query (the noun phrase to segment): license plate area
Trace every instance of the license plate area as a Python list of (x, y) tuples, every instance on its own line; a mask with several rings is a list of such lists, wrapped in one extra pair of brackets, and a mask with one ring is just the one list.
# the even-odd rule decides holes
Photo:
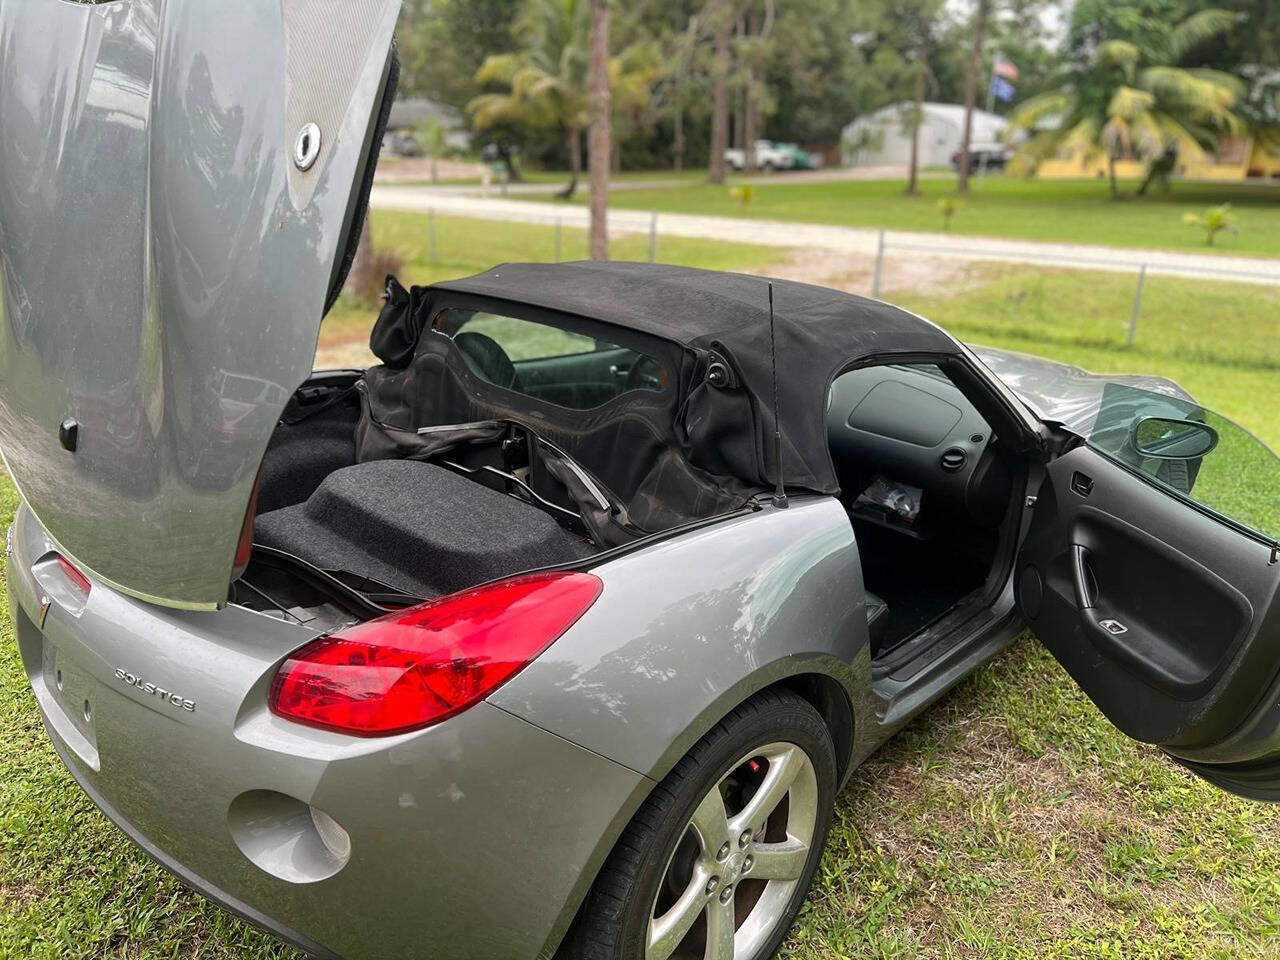
[(96, 771), (100, 768), (96, 734), (95, 711), (101, 686), (70, 658), (61, 655), (56, 645), (46, 636), (42, 636), (41, 681), (43, 696), (39, 697), (48, 722), (67, 745), (83, 762)]

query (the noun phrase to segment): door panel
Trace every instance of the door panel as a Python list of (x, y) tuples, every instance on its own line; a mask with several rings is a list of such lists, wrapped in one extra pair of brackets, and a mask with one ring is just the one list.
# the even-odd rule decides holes
[(1222, 577), (1186, 553), (1110, 513), (1085, 505), (1080, 508), (1073, 522), (1068, 562), (1076, 604), (1081, 613), (1084, 629), (1095, 649), (1120, 663), (1150, 685), (1179, 700), (1191, 700), (1208, 690), (1253, 619), (1253, 608), (1248, 598)]
[[(1247, 757), (1226, 745), (1261, 707), (1271, 708), (1270, 691), (1280, 669), (1280, 620), (1274, 609), (1280, 574), (1269, 545), (1171, 494), (1158, 481), (1085, 445), (1050, 463), (1019, 560), (1016, 590), (1019, 602), (1034, 631), (1108, 718), (1126, 734), (1202, 764), (1224, 761), (1267, 765), (1280, 750), (1273, 737), (1255, 736)], [(1209, 777), (1224, 783), (1226, 774)]]

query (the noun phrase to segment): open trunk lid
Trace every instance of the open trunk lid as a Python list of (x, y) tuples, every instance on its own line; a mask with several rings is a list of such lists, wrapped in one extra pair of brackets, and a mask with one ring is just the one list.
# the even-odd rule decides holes
[(254, 480), (270, 434), (289, 396), (310, 371), (320, 321), (343, 277), (360, 223), (394, 69), (390, 43), (400, 0), (119, 0), (100, 4), (0, 0), (0, 450), (25, 499), (58, 544), (91, 574), (132, 595), (171, 606), (202, 608), (224, 603)]

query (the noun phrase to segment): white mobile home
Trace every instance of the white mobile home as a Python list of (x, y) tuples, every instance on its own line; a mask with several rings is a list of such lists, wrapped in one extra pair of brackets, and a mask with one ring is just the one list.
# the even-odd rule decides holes
[[(851, 123), (845, 128), (842, 138), (842, 160), (845, 165), (864, 166), (909, 164), (911, 141), (909, 121), (912, 104), (906, 101), (884, 107)], [(921, 167), (948, 165), (953, 154), (959, 151), (963, 132), (964, 109), (962, 105), (926, 102), (922, 106), (919, 161)], [(998, 142), (1007, 124), (1004, 118), (981, 110), (974, 110), (970, 144), (984, 144)]]

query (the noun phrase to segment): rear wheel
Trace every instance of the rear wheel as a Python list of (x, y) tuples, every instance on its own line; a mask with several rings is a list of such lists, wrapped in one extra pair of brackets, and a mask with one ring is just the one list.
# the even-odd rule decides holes
[(764, 960), (776, 951), (798, 913), (817, 867), (830, 820), (836, 779), (834, 749), (823, 719), (805, 700), (788, 693), (765, 693), (741, 705), (705, 736), (650, 795), (618, 842), (592, 888), (575, 932), (573, 955), (588, 960)]

